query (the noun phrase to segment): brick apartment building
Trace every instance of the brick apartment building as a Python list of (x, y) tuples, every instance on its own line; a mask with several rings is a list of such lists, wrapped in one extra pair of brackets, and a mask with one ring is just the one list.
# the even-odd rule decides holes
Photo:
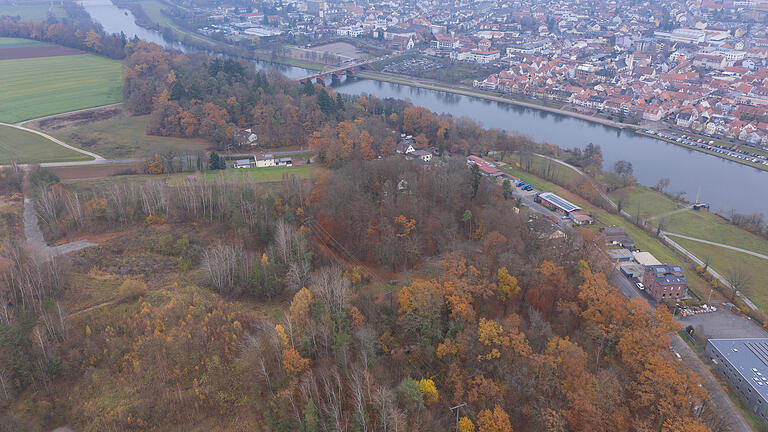
[(682, 267), (674, 265), (654, 265), (650, 266), (645, 266), (643, 277), (643, 282), (646, 292), (650, 295), (657, 301), (662, 301), (672, 299), (679, 299), (686, 298), (688, 286)]

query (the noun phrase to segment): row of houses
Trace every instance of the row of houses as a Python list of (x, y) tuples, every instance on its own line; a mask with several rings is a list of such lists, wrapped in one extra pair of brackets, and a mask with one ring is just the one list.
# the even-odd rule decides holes
[(292, 158), (288, 157), (279, 157), (272, 154), (260, 154), (237, 160), (233, 163), (233, 168), (261, 168), (266, 167), (289, 166), (293, 166)]

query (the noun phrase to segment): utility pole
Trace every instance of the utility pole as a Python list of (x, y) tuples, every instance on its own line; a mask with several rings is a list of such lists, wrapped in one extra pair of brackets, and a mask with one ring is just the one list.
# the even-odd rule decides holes
[(450, 409), (453, 413), (454, 409), (456, 413), (456, 432), (458, 432), (459, 415), (459, 411), (461, 407), (463, 407), (467, 405), (466, 403), (462, 403), (462, 404), (450, 408)]

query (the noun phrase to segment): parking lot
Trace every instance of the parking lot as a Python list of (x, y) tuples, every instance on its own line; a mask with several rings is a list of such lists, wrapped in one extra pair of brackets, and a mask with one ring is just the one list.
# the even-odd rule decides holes
[(682, 318), (678, 320), (683, 326), (692, 325), (698, 338), (708, 339), (713, 338), (735, 338), (768, 337), (768, 333), (762, 328), (760, 324), (749, 318), (743, 315), (737, 315), (729, 311), (722, 307), (716, 312), (697, 314)]

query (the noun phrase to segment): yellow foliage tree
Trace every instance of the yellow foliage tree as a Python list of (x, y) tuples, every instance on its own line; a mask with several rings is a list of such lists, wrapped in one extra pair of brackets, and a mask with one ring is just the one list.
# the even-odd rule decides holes
[(438, 391), (434, 382), (432, 379), (421, 379), (419, 384), (421, 392), (424, 398), (424, 403), (427, 405), (433, 404), (438, 402), (439, 398)]
[(485, 318), (481, 318), (478, 324), (478, 341), (491, 349), (487, 353), (478, 355), (478, 360), (484, 359), (489, 360), (499, 358), (501, 355), (499, 348), (509, 346), (511, 342), (509, 336), (505, 335), (503, 327), (498, 323), (492, 320), (486, 320)]
[(458, 432), (473, 432), (475, 431), (475, 427), (473, 423), (468, 417), (464, 416), (459, 419), (458, 426)]
[(290, 345), (290, 341), (285, 329), (281, 324), (277, 324), (276, 326), (275, 324), (275, 330), (277, 334), (281, 341), (281, 343), (284, 348), (289, 346)]
[(518, 293), (520, 290), (517, 279), (514, 276), (510, 275), (506, 267), (501, 267), (498, 271), (498, 282), (497, 291), (502, 301), (505, 302)]
[(496, 405), (492, 411), (487, 409), (480, 412), (478, 416), (478, 432), (512, 432), (513, 429), (507, 414), (500, 406)]
[(304, 287), (295, 294), (289, 308), (292, 319), (295, 327), (300, 331), (303, 329), (309, 317), (310, 309), (313, 299), (311, 291), (305, 287)]
[(291, 376), (297, 376), (310, 367), (310, 360), (302, 357), (298, 351), (293, 348), (288, 348), (283, 350), (282, 355), (282, 364), (287, 374)]

